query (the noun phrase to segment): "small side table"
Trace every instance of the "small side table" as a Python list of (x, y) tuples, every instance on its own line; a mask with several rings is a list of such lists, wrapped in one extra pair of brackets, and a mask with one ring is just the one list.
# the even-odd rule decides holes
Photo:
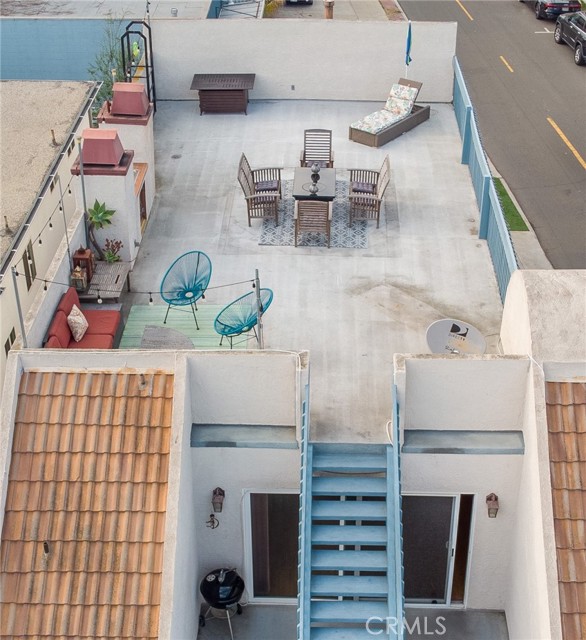
[(95, 270), (92, 279), (86, 292), (79, 294), (79, 300), (97, 300), (99, 297), (103, 299), (114, 299), (117, 303), (126, 281), (127, 290), (130, 291), (130, 263), (120, 261), (112, 263), (108, 263), (104, 261), (96, 261)]
[(198, 90), (199, 96), (200, 116), (204, 113), (242, 113), (247, 114), (248, 93), (254, 86), (255, 74), (194, 74), (190, 90)]

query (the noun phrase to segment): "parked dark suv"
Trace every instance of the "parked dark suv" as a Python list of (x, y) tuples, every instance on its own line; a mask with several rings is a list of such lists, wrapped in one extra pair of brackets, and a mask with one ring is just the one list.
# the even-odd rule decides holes
[(558, 16), (554, 33), (554, 39), (557, 44), (567, 44), (574, 49), (574, 62), (578, 65), (584, 65), (586, 62), (586, 12), (580, 10), (579, 12)]
[(580, 11), (581, 5), (579, 0), (531, 0), (530, 4), (534, 6), (535, 17), (539, 20), (542, 19), (547, 18), (551, 19), (565, 13)]

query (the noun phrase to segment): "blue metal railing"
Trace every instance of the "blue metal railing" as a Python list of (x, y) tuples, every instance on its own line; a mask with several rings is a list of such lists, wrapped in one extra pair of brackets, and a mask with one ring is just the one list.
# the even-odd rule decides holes
[(394, 607), (397, 619), (397, 640), (403, 640), (404, 622), (404, 581), (402, 509), (401, 486), (400, 450), (399, 410), (396, 385), (392, 386), (392, 400), (393, 412), (392, 416), (393, 432), (393, 444), (392, 448), (393, 464), (393, 471), (392, 486), (388, 488), (389, 495), (393, 495), (394, 521), (394, 551), (395, 581), (394, 589), (395, 599)]
[(297, 640), (303, 640), (308, 637), (310, 624), (310, 602), (311, 558), (311, 513), (312, 491), (312, 463), (313, 447), (309, 442), (309, 381), (305, 388), (305, 399), (302, 404), (301, 435), (300, 496), (299, 511), (298, 550), (298, 579)]
[(462, 141), (462, 151), (461, 162), (468, 165), (480, 213), (479, 239), (486, 239), (495, 272), (501, 300), (504, 301), (508, 284), (512, 274), (518, 267), (517, 261), (510, 235), (493, 181), (474, 116), (474, 111), (457, 58), (454, 57), (454, 78), (453, 105)]

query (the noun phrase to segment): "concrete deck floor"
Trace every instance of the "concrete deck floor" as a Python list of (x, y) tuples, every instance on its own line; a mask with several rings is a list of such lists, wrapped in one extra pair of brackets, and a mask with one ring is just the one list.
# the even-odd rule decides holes
[[(200, 114), (196, 102), (159, 102), (155, 120), (157, 195), (131, 279), (134, 292), (156, 291), (167, 268), (181, 253), (196, 249), (206, 251), (213, 263), (211, 287), (252, 279), (258, 268), (262, 286), (274, 289), (274, 300), (264, 319), (266, 349), (310, 351), (312, 440), (364, 442), (386, 440), (386, 425), (391, 416), (391, 391), (394, 353), (429, 353), (425, 332), (431, 322), (448, 316), (474, 324), (488, 340), (488, 353), (496, 353), (502, 307), (486, 243), (477, 239), (479, 216), (467, 166), (460, 164), (461, 143), (451, 104), (432, 105), (431, 119), (378, 150), (348, 140), (348, 124), (381, 106), (370, 102), (260, 101), (250, 103), (248, 114)], [(235, 177), (240, 154), (245, 151), (252, 167), (284, 166), (284, 179), (291, 178), (302, 148), (304, 128), (332, 128), (336, 171), (343, 178), (348, 167), (379, 168), (385, 155), (389, 153), (392, 173), (379, 229), (369, 222), (367, 249), (259, 247), (261, 220), (248, 227), (244, 197)], [(210, 289), (203, 304), (223, 304), (250, 290), (249, 284)], [(126, 294), (124, 304), (147, 304), (148, 294)]]

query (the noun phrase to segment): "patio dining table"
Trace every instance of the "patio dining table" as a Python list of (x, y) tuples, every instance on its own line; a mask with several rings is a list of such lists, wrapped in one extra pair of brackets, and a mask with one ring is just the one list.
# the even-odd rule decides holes
[(292, 195), (295, 200), (306, 200), (333, 201), (335, 197), (336, 185), (336, 174), (334, 168), (321, 168), (319, 174), (319, 180), (317, 181), (318, 191), (312, 194), (309, 189), (312, 184), (312, 170), (308, 167), (295, 167)]

